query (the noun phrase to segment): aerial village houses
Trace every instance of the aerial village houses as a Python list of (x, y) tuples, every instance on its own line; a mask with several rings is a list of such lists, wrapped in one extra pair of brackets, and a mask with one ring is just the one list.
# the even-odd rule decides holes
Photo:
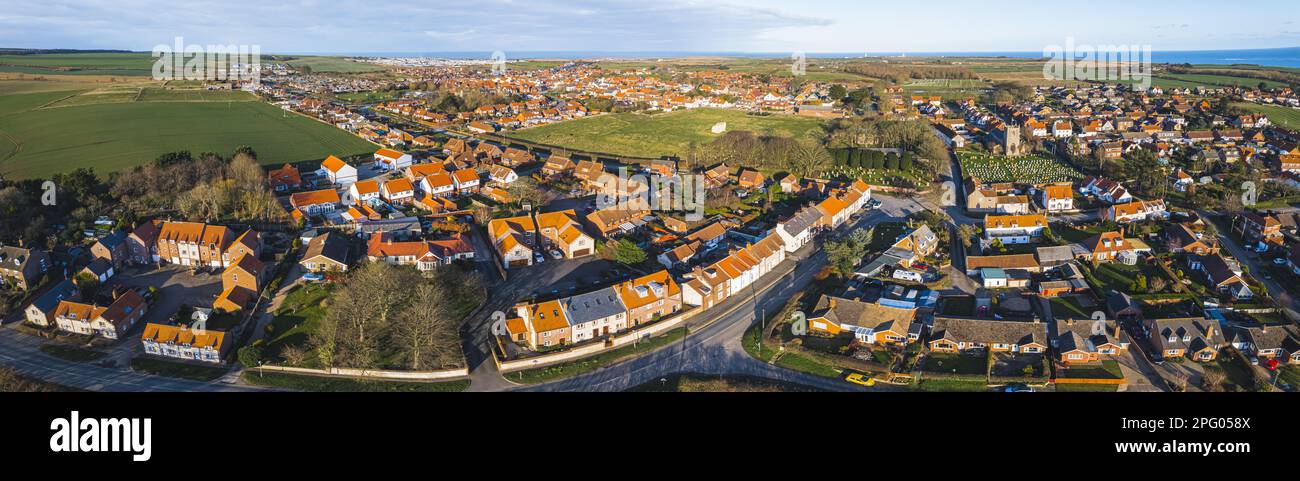
[(1250, 327), (1236, 326), (1234, 330), (1229, 332), (1228, 342), (1241, 351), (1255, 356), (1261, 359), (1275, 359), (1284, 364), (1295, 365), (1300, 365), (1300, 329), (1293, 325), (1270, 326), (1262, 325), (1258, 327)]
[(55, 325), (55, 310), (62, 301), (75, 299), (81, 294), (75, 284), (65, 279), (56, 284), (31, 302), (24, 311), (26, 320), (33, 325), (44, 327)]
[(327, 178), (335, 185), (345, 185), (354, 183), (358, 181), (358, 172), (356, 168), (348, 164), (335, 156), (331, 155), (324, 161), (318, 173)]
[(303, 184), (300, 173), (296, 168), (289, 164), (284, 164), (279, 170), (273, 170), (268, 173), (268, 182), (274, 192), (284, 192), (301, 188)]
[(296, 213), (294, 217), (303, 216), (313, 216), (326, 214), (335, 211), (342, 201), (337, 191), (330, 189), (324, 189), (315, 191), (295, 193), (290, 196), (290, 204)]
[(223, 289), (212, 305), (215, 310), (226, 312), (237, 312), (243, 310), (255, 301), (262, 287), (265, 275), (265, 265), (257, 259), (257, 255), (243, 255), (221, 272)]
[(414, 265), (420, 272), (431, 271), (440, 266), (447, 265), (457, 260), (473, 258), (474, 252), (472, 246), (458, 235), (450, 239), (443, 240), (395, 241), (392, 235), (381, 233), (370, 238), (367, 245), (367, 257), (372, 262), (383, 262), (393, 265)]
[(1116, 357), (1127, 351), (1130, 341), (1127, 333), (1113, 320), (1089, 320), (1057, 319), (1054, 324), (1056, 336), (1052, 341), (1052, 346), (1060, 362), (1067, 365), (1096, 363)]
[(173, 326), (151, 323), (147, 323), (141, 337), (142, 345), (146, 353), (157, 356), (214, 363), (220, 363), (228, 350), (229, 344), (224, 332), (213, 330), (197, 330), (184, 326)]
[(1044, 230), (1049, 225), (1046, 216), (1039, 214), (1033, 215), (987, 215), (984, 220), (985, 226), (985, 239), (991, 243), (997, 241), (1004, 245), (1023, 244), (1035, 242), (1041, 239)]
[(786, 258), (786, 251), (780, 237), (776, 235), (769, 235), (758, 242), (741, 249), (707, 267), (699, 268), (688, 275), (689, 280), (683, 285), (683, 301), (689, 305), (700, 306), (707, 309), (719, 302), (742, 292), (764, 275), (770, 272)]
[(374, 153), (374, 160), (375, 166), (383, 170), (392, 171), (402, 170), (411, 166), (413, 160), (411, 155), (393, 150), (389, 149), (380, 149)]
[(678, 312), (682, 306), (680, 289), (666, 270), (654, 273), (609, 287), (560, 299), (533, 304), (523, 303), (516, 306), (515, 311), (518, 317), (507, 320), (507, 329), (512, 340), (533, 349), (566, 345), (601, 338), (662, 319)]
[(1067, 184), (1053, 184), (1038, 190), (1038, 200), (1040, 205), (1048, 212), (1060, 212), (1074, 210), (1073, 197), (1073, 188)]
[(808, 318), (808, 330), (833, 336), (843, 333), (851, 334), (857, 342), (875, 345), (898, 345), (918, 341), (920, 334), (919, 330), (912, 327), (917, 313), (915, 306), (892, 305), (886, 300), (876, 303), (822, 295), (812, 313)]
[(133, 290), (123, 290), (115, 295), (113, 302), (107, 307), (101, 307), (89, 304), (64, 300), (59, 302), (53, 314), (54, 322), (58, 329), (66, 332), (89, 335), (96, 335), (109, 339), (116, 339), (125, 333), (141, 319), (147, 311), (148, 306), (144, 298)]
[(1217, 357), (1219, 349), (1223, 346), (1224, 340), (1217, 328), (1218, 321), (1202, 318), (1176, 318), (1172, 319), (1147, 319), (1143, 325), (1156, 353), (1166, 358), (1185, 358), (1200, 361), (1212, 361)]
[(379, 183), (377, 179), (368, 179), (351, 184), (348, 190), (349, 194), (349, 198), (346, 203), (350, 205), (358, 205), (371, 206), (375, 205), (380, 201), (381, 195)]
[(349, 261), (348, 257), (350, 249), (347, 240), (339, 234), (332, 232), (328, 232), (313, 237), (307, 244), (299, 264), (306, 272), (344, 272), (348, 271)]
[(929, 344), (930, 349), (937, 352), (958, 352), (991, 350), (995, 352), (1008, 352), (1018, 354), (1031, 354), (1047, 352), (1048, 344), (1046, 325), (1038, 322), (1007, 321), (987, 319), (973, 319), (936, 317), (933, 322)]
[(227, 227), (190, 222), (165, 222), (161, 227), (156, 243), (158, 255), (161, 262), (186, 266), (223, 268), (229, 266), (244, 254), (261, 255), (261, 237), (256, 231), (248, 230), (238, 236)]
[(22, 290), (26, 290), (36, 287), (44, 277), (51, 266), (50, 257), (44, 250), (37, 248), (26, 248), (19, 246), (8, 246), (0, 245), (0, 281)]
[(386, 181), (381, 185), (380, 196), (384, 201), (391, 204), (402, 205), (413, 203), (415, 198), (415, 188), (411, 181), (405, 178), (399, 178)]

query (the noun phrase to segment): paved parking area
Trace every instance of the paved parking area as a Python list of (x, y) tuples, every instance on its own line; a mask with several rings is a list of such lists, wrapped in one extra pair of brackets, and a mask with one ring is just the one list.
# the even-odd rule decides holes
[(153, 303), (142, 321), (141, 325), (146, 322), (162, 322), (179, 310), (181, 305), (188, 305), (198, 307), (210, 307), (221, 291), (222, 287), (220, 273), (195, 273), (185, 266), (169, 266), (159, 267), (127, 267), (107, 282), (105, 288), (110, 289), (115, 286), (136, 287), (156, 287), (158, 291)]

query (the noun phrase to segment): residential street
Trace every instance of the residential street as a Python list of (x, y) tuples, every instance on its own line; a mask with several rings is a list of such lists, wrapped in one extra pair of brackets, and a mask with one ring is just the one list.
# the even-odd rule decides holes
[[(727, 300), (700, 318), (686, 323), (691, 326), (708, 325), (694, 331), (681, 341), (644, 355), (574, 377), (538, 385), (517, 387), (510, 390), (535, 391), (621, 391), (677, 373), (689, 373), (709, 375), (744, 375), (790, 382), (827, 390), (867, 390), (867, 388), (841, 381), (801, 373), (763, 363), (748, 355), (741, 344), (744, 332), (764, 312), (769, 315), (780, 310), (788, 300), (806, 288), (827, 261), (827, 255), (813, 243), (786, 259), (781, 268), (788, 272), (774, 283), (770, 276), (758, 281), (758, 287), (772, 286), (758, 292), (758, 305), (752, 301), (753, 296), (744, 294)], [(920, 205), (910, 199), (876, 196), (883, 202), (881, 207), (862, 216), (857, 223), (844, 227), (845, 231), (893, 220), (898, 221), (920, 209)], [(499, 389), (501, 377), (492, 363), (485, 363), (491, 368), (475, 367), (472, 374), (471, 391)], [(882, 386), (875, 390), (889, 389)]]

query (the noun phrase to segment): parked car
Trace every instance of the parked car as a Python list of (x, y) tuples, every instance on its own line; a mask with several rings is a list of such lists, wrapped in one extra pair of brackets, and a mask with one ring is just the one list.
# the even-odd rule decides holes
[(556, 260), (563, 259), (563, 252), (554, 249), (550, 251), (551, 258), (556, 259)]
[(543, 263), (545, 260), (545, 256), (544, 256), (540, 253), (536, 253), (534, 259), (535, 263)]
[(1036, 392), (1035, 389), (1027, 385), (1020, 383), (1005, 385), (1002, 392)]
[(848, 382), (864, 386), (874, 386), (875, 379), (864, 373), (855, 372), (846, 376), (845, 380)]

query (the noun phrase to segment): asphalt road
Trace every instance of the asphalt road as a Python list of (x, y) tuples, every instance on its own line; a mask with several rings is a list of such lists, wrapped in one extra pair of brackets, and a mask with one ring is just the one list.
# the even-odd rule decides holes
[(102, 367), (91, 363), (80, 363), (68, 361), (48, 355), (38, 347), (45, 342), (40, 338), (22, 333), (9, 326), (0, 329), (0, 363), (15, 369), (21, 375), (50, 382), (72, 388), (93, 391), (133, 392), (206, 391), (259, 391), (263, 389), (223, 382), (231, 376), (212, 382), (203, 382), (137, 373), (127, 367), (115, 368)]

